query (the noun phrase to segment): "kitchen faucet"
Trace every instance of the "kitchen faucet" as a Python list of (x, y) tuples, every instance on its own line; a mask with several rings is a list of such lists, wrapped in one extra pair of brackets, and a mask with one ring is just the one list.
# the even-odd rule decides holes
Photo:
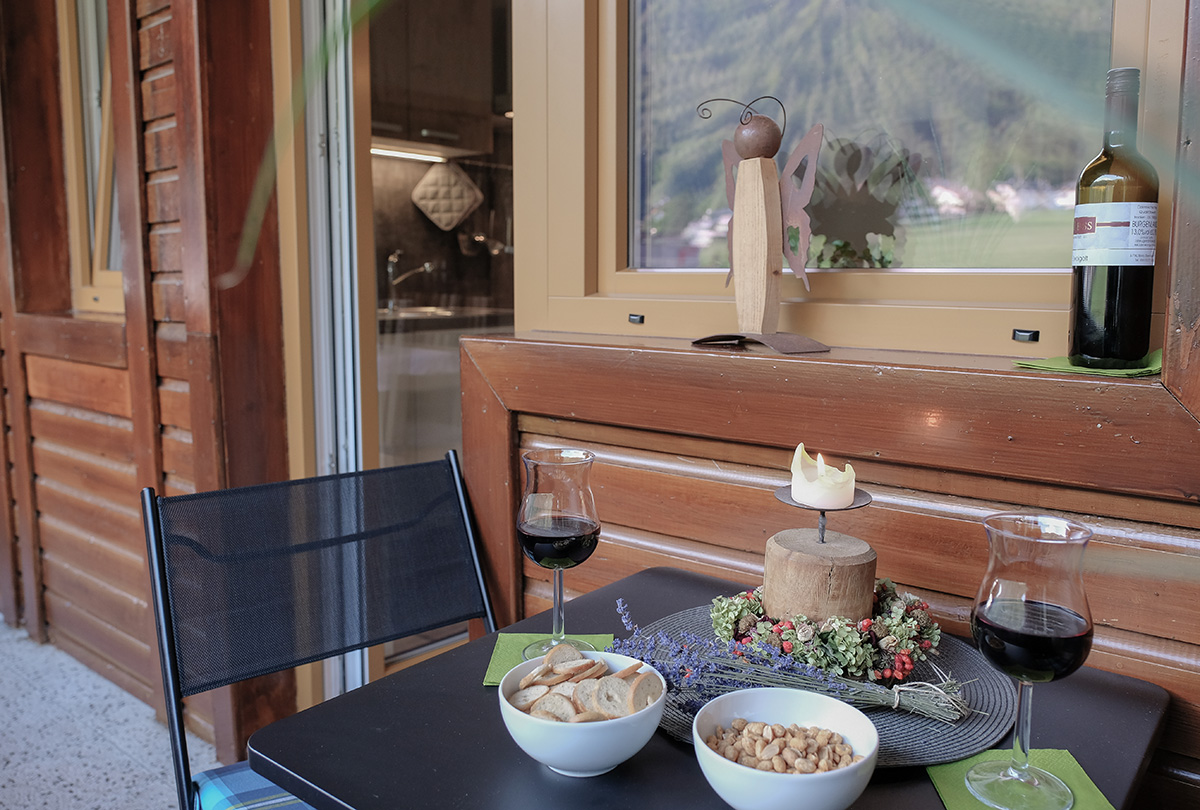
[[(434, 262), (425, 262), (424, 264), (406, 272), (395, 278), (391, 279), (390, 284), (393, 286), (399, 285), (404, 280), (416, 274), (433, 272), (436, 268)], [(390, 278), (393, 272), (389, 272)], [(390, 266), (394, 267), (394, 263)]]
[(428, 261), (417, 267), (397, 275), (397, 266), (404, 253), (403, 249), (397, 249), (388, 255), (386, 269), (389, 291), (387, 307), (388, 311), (394, 311), (396, 307), (396, 301), (392, 289), (411, 276), (422, 273), (431, 273), (438, 268), (439, 263)]

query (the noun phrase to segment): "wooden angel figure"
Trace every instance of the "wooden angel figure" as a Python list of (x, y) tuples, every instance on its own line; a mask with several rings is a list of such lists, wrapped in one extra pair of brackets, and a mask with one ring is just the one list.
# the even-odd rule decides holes
[[(814, 125), (791, 152), (780, 178), (774, 160), (786, 129), (786, 109), (774, 96), (762, 96), (747, 104), (728, 99), (710, 99), (697, 108), (702, 119), (713, 115), (706, 106), (713, 101), (728, 101), (743, 107), (733, 139), (722, 142), (727, 198), (733, 214), (729, 227), (730, 271), (726, 284), (736, 275), (734, 286), (739, 331), (754, 334), (777, 333), (783, 256), (787, 258), (790, 271), (810, 289), (805, 268), (812, 227), (805, 209), (815, 185), (816, 161), (823, 138), (823, 125)], [(776, 102), (783, 112), (784, 132), (770, 117), (754, 112), (753, 104), (768, 98)], [(799, 237), (794, 251), (787, 236), (788, 228), (797, 228)]]

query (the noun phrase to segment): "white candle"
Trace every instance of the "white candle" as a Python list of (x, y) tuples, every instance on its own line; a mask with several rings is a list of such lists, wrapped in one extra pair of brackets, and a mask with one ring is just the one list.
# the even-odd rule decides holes
[(852, 467), (848, 462), (843, 472), (826, 463), (819, 452), (815, 462), (805, 451), (803, 442), (796, 449), (791, 468), (792, 475), (791, 496), (794, 501), (818, 509), (840, 509), (849, 507), (854, 499), (855, 475)]

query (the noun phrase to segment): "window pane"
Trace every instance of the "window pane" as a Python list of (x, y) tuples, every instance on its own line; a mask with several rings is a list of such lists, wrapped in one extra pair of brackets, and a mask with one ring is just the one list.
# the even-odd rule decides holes
[[(630, 266), (647, 269), (728, 267), (726, 232), (729, 217), (720, 141), (733, 137), (741, 107), (714, 101), (710, 120), (696, 114), (704, 100), (723, 96), (745, 102), (770, 94), (786, 104), (786, 129), (777, 162), (779, 169), (811, 125), (825, 125), (816, 185), (809, 207), (813, 236), (808, 266), (927, 268), (1069, 267), (1074, 182), (1083, 165), (1099, 150), (1105, 80), (1111, 45), (1112, 0), (996, 0), (988, 4), (945, 0), (805, 0), (728, 3), (723, 0), (637, 0), (632, 3)], [(784, 124), (778, 106), (766, 99), (754, 108)]]

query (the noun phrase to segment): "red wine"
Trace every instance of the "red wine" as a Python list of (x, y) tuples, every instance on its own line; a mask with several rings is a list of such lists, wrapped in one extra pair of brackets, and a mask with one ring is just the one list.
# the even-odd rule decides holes
[(596, 547), (600, 530), (599, 524), (586, 518), (570, 516), (555, 516), (537, 523), (522, 522), (518, 524), (517, 535), (525, 555), (540, 566), (547, 568), (571, 568), (583, 562), (590, 557)]
[(1073, 365), (1104, 368), (1140, 367), (1149, 350), (1157, 219), (1158, 177), (1152, 165), (1136, 150), (1136, 125), (1140, 74), (1134, 67), (1109, 70), (1106, 95), (1105, 133), (1102, 151), (1082, 172), (1077, 185), (1073, 245), (1073, 285), (1070, 311), (1069, 360)]
[(1042, 602), (1011, 599), (999, 599), (977, 607), (972, 616), (972, 633), (976, 646), (994, 666), (1012, 677), (1032, 683), (1053, 681), (1067, 676), (1081, 666), (1091, 649), (1093, 636), (1092, 624), (1081, 615), (1063, 607)]

